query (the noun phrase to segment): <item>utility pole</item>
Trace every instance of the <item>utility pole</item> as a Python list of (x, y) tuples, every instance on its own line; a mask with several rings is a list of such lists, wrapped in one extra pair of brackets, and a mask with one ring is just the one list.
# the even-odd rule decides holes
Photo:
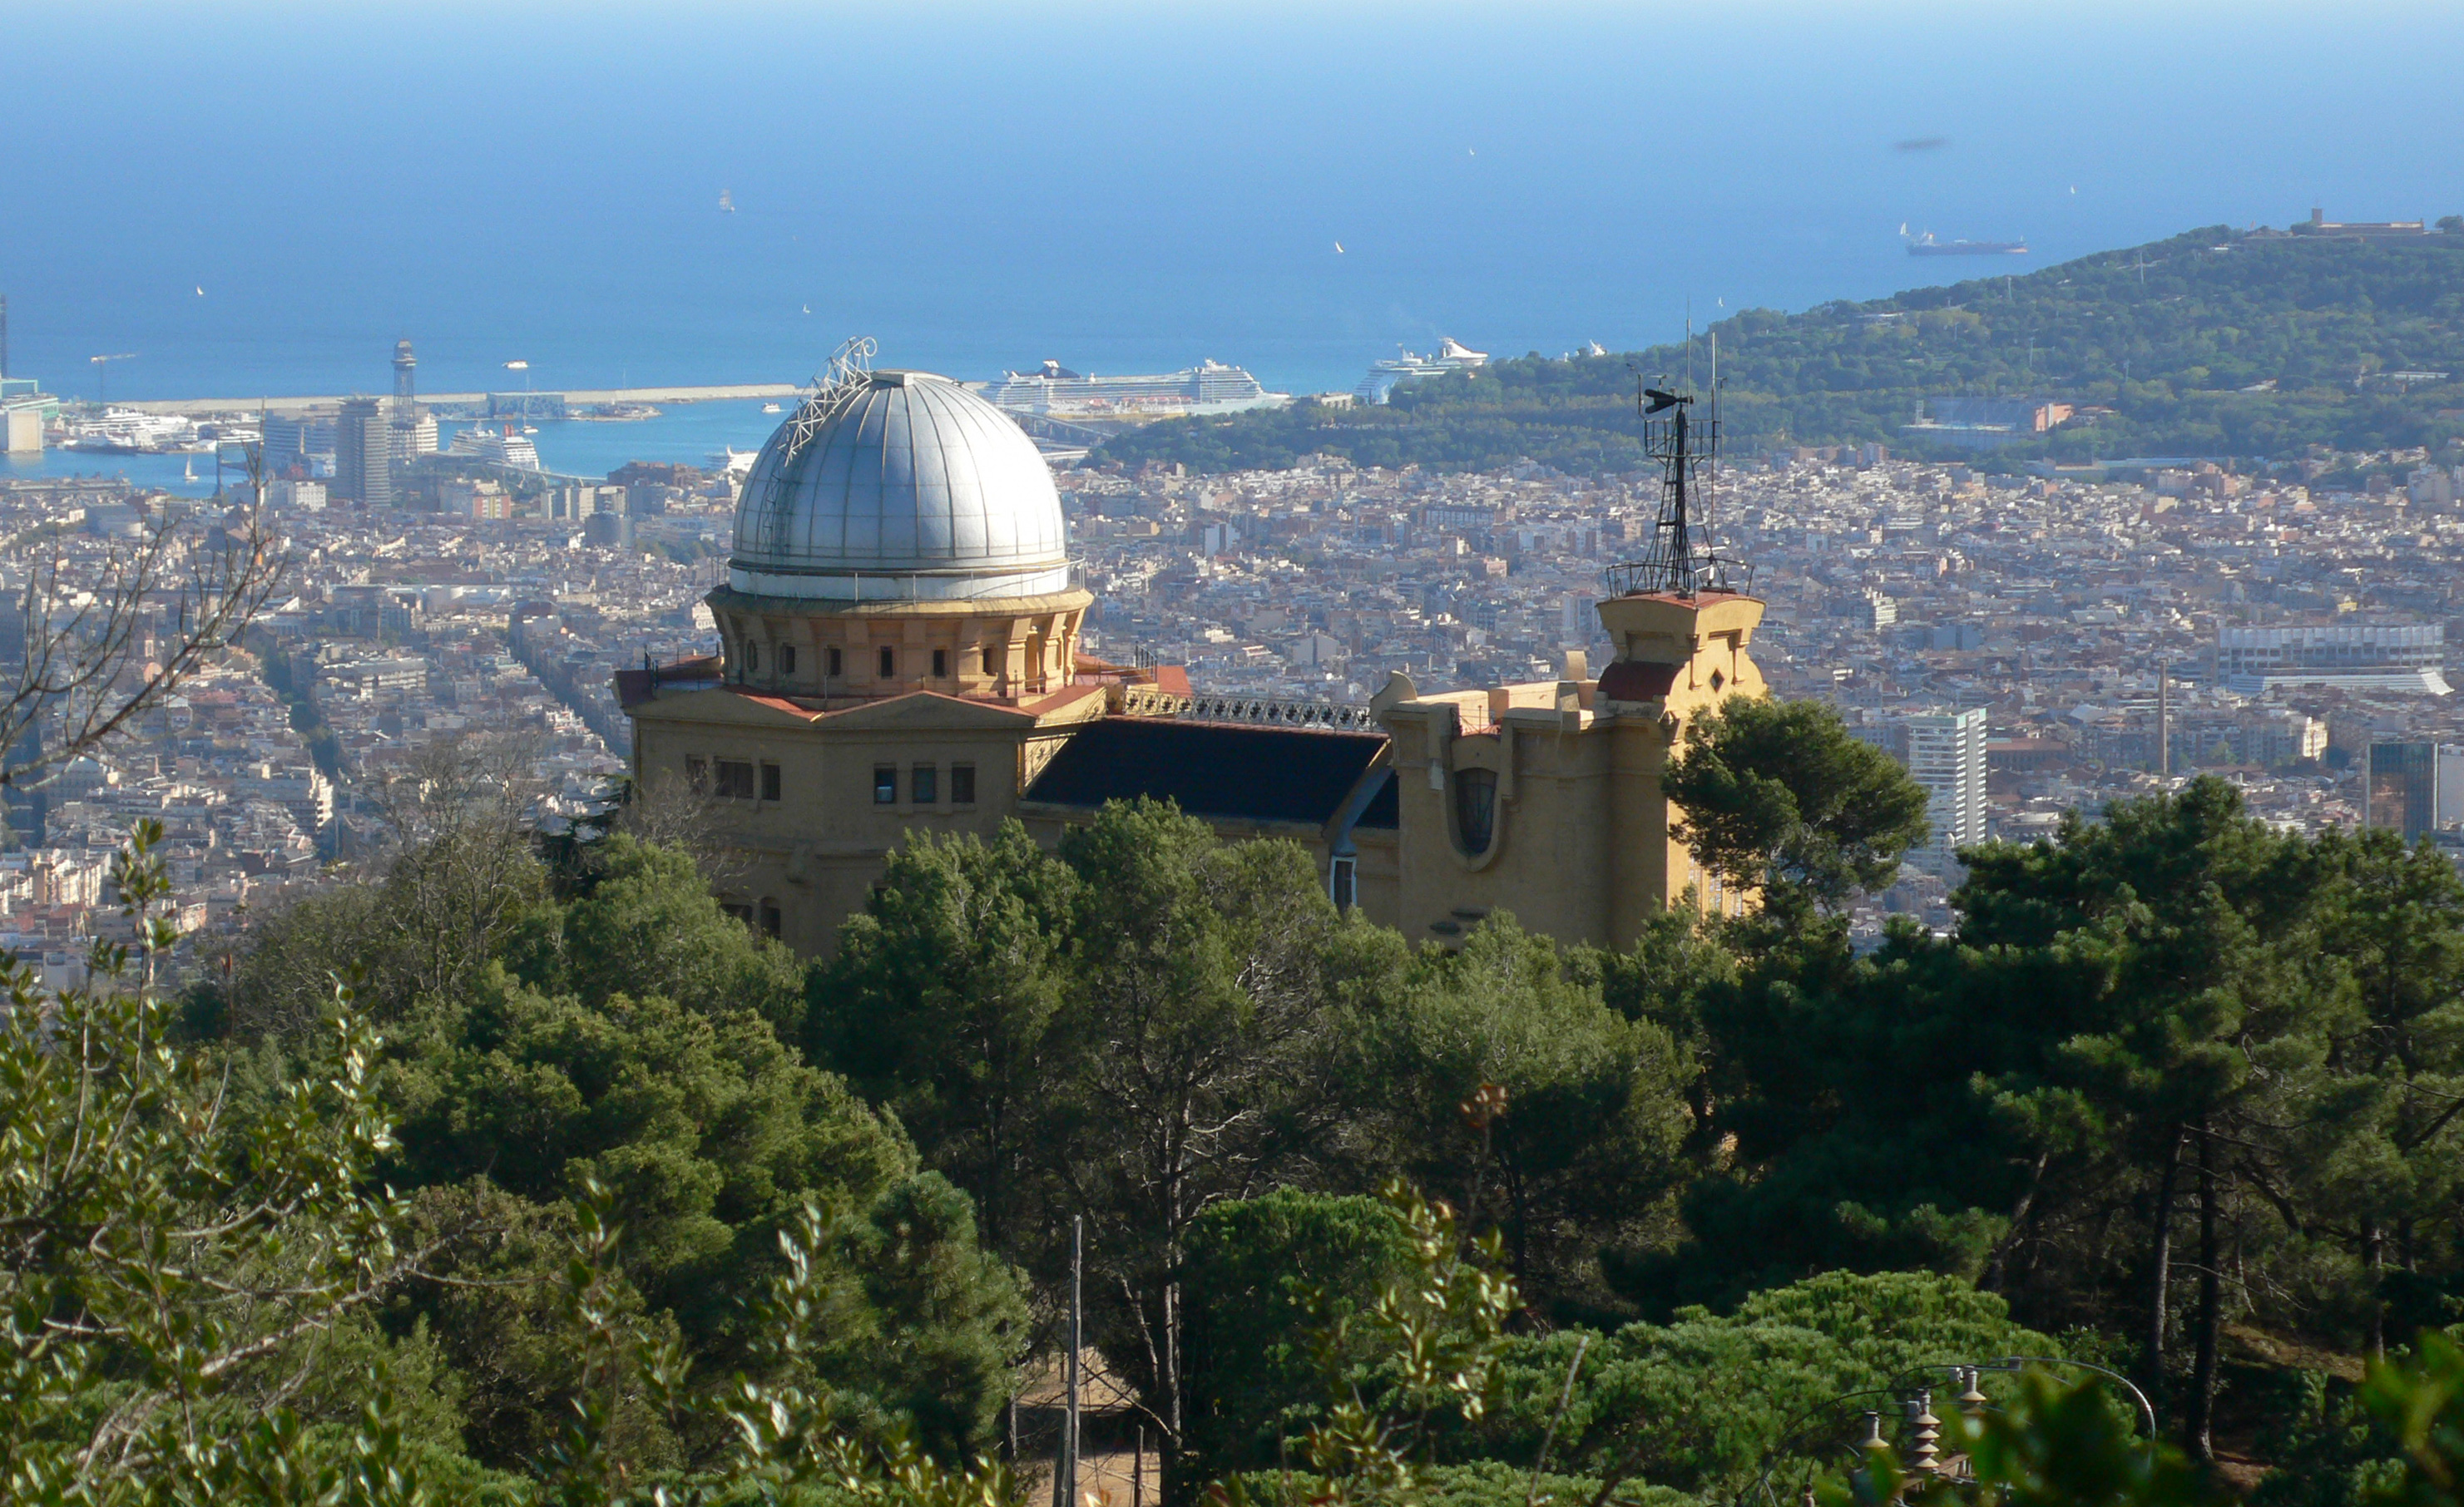
[(1065, 1416), (1056, 1453), (1052, 1507), (1078, 1507), (1077, 1474), (1080, 1436), (1080, 1353), (1083, 1341), (1082, 1280), (1083, 1276), (1083, 1215), (1073, 1217), (1069, 1314), (1064, 1372), (1066, 1394)]

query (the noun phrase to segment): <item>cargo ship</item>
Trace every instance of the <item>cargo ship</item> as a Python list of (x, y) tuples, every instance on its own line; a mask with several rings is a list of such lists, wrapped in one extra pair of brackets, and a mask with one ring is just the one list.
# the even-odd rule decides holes
[(2007, 241), (1981, 241), (1965, 239), (1938, 240), (1930, 229), (1910, 237), (1903, 224), (1900, 231), (1905, 240), (1908, 255), (1919, 256), (1990, 255), (2021, 255), (2029, 253), (2026, 240)]

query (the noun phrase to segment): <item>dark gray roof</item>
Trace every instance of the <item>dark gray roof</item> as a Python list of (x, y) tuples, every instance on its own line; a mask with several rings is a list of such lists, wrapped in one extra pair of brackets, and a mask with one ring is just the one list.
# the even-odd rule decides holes
[(1380, 734), (1333, 732), (1119, 716), (1096, 721), (1071, 736), (1024, 792), (1029, 800), (1092, 808), (1115, 798), (1171, 799), (1192, 816), (1322, 824), (1332, 819), (1388, 740)]

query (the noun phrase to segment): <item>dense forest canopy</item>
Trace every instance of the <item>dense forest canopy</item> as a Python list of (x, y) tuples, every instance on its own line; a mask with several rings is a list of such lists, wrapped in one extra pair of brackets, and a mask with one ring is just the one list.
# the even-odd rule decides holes
[(1387, 407), (1341, 407), (1304, 401), (1285, 409), (1154, 424), (1111, 441), (1096, 457), (1133, 466), (1157, 460), (1205, 471), (1285, 467), (1316, 452), (1362, 465), (1485, 470), (1528, 458), (1574, 474), (1646, 470), (1634, 401), (1638, 375), (1708, 383), (1711, 339), (1717, 339), (1726, 442), (1730, 454), (1779, 447), (1878, 442), (1912, 453), (1960, 454), (1904, 432), (1927, 400), (1951, 397), (2041, 397), (2083, 411), (2043, 436), (1991, 453), (2003, 462), (2160, 455), (2285, 459), (2315, 446), (2354, 452), (2435, 444), (2464, 432), (2464, 232), (2388, 240), (2250, 234), (2213, 226), (2140, 247), (1860, 302), (1837, 301), (1797, 313), (1746, 310), (1712, 324), (1693, 342), (1594, 357), (1526, 357), (1399, 387)]
[[(1817, 703), (1782, 703), (1705, 719), (1671, 770), (1699, 859), (1767, 903), (1733, 919), (1672, 909), (1625, 950), (1558, 944), (1495, 912), (1445, 949), (1338, 911), (1300, 844), (1231, 841), (1166, 804), (1113, 803), (1045, 848), (1022, 828), (910, 841), (827, 961), (802, 961), (719, 909), (694, 854), (628, 833), (539, 842), (484, 788), (403, 808), (398, 852), (262, 921), (233, 966), (169, 987), (170, 885), (143, 826), (112, 876), (140, 945), (98, 945), (98, 987), (55, 994), (13, 967), (0, 1021), (0, 1499), (46, 1502), (751, 1502), (1018, 1507), (1059, 1426), (1011, 1407), (1053, 1363), (1069, 1292), (1161, 1465), (1161, 1504), (1722, 1507), (1741, 1501), (2209, 1507), (2233, 1481), (2277, 1507), (2361, 1507), (2382, 1484), (2453, 1507), (2464, 1425), (2464, 879), (2442, 853), (2384, 832), (2280, 833), (2212, 778), (2067, 824), (2045, 842), (1969, 848), (1951, 935), (1902, 926), (1860, 956), (1841, 909), (1925, 834), (1914, 784)], [(1889, 1476), (1931, 1431), (1976, 1474), (1902, 1496)]]

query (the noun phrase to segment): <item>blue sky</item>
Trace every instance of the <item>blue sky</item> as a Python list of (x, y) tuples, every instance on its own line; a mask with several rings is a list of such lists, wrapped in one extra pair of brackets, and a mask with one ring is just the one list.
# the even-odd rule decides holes
[(382, 347), (414, 335), (431, 385), (478, 385), (502, 359), (531, 359), (541, 385), (801, 378), (843, 333), (872, 332), (898, 360), (975, 377), (1049, 356), (1097, 370), (1240, 360), (1288, 386), (1332, 385), (1375, 356), (1445, 334), (1508, 352), (1664, 339), (1685, 313), (1887, 293), (1942, 270), (1900, 252), (1901, 222), (1952, 235), (2029, 237), (2035, 264), (2206, 224), (2464, 212), (2464, 126), (2452, 103), (2464, 40), (2453, 8), (2234, 6), (869, 6), (0, 7), (9, 168), (0, 177), (0, 290), (11, 296), (15, 369), (55, 375), (101, 351), (134, 350), (115, 391), (318, 390), (382, 382)]

